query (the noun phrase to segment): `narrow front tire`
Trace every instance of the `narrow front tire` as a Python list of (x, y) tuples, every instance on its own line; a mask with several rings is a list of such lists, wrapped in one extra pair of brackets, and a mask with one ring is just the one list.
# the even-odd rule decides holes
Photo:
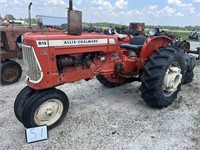
[(69, 102), (67, 97), (65, 93), (60, 90), (53, 88), (54, 89), (50, 89), (38, 92), (39, 93), (34, 94), (25, 105), (24, 108), (22, 116), (22, 120), (23, 124), (26, 128), (29, 128), (38, 126), (43, 125), (47, 125), (48, 129), (51, 129), (57, 126), (62, 122), (66, 115), (68, 111), (69, 106)]

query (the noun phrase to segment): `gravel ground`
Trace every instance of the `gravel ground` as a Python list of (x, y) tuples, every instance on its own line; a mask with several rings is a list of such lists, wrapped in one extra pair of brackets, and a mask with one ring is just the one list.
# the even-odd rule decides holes
[[(182, 86), (182, 89), (174, 103), (169, 107), (162, 109), (153, 109), (147, 106), (145, 102), (141, 98), (139, 89), (140, 83), (137, 82), (110, 89), (103, 87), (97, 80), (85, 81), (81, 81), (71, 84), (67, 84), (57, 87), (67, 93), (70, 103), (70, 108), (67, 116), (60, 126), (57, 127), (50, 131), (48, 140), (30, 144), (27, 144), (25, 138), (25, 129), (21, 123), (15, 118), (13, 107), (15, 98), (22, 88), (26, 85), (24, 81), (24, 74), (18, 83), (7, 86), (0, 86), (0, 105), (1, 109), (0, 116), (0, 149), (5, 150), (15, 150), (19, 149), (28, 150), (34, 149), (41, 150), (59, 149), (82, 150), (110, 149), (145, 150), (200, 150), (200, 144), (200, 82), (199, 78), (200, 74), (200, 62), (198, 62), (194, 71), (195, 75), (193, 82), (187, 85)], [(198, 46), (200, 43), (192, 43), (193, 48)]]

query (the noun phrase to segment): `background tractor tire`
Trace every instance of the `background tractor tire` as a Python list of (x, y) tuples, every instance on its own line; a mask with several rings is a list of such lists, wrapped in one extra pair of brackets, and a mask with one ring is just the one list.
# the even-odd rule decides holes
[(22, 121), (22, 111), (23, 113), (25, 103), (30, 99), (30, 97), (36, 93), (36, 90), (33, 89), (27, 86), (24, 88), (23, 88), (17, 96), (14, 103), (14, 112), (17, 118), (21, 123)]
[(1, 63), (1, 84), (3, 85), (7, 85), (15, 83), (19, 80), (22, 74), (22, 69), (20, 65), (17, 62), (10, 60), (2, 62)]
[(42, 125), (47, 125), (47, 126), (49, 130), (57, 126), (62, 122), (66, 115), (68, 111), (69, 106), (69, 102), (67, 97), (65, 93), (60, 90), (53, 88), (54, 89), (50, 89), (38, 92), (32, 96), (31, 97), (25, 104), (24, 109), (22, 115), (22, 122), (25, 127), (28, 128), (34, 127)]
[[(140, 89), (142, 93), (141, 95), (144, 100), (149, 106), (157, 108), (161, 108), (169, 106), (177, 97), (178, 92), (180, 91), (183, 80), (184, 75), (186, 69), (184, 61), (183, 52), (179, 48), (171, 46), (167, 46), (169, 47), (162, 48), (155, 52), (148, 61), (148, 62), (145, 67), (144, 70), (141, 80), (142, 80), (142, 83)], [(175, 82), (176, 81), (174, 76), (174, 84), (175, 83), (177, 83), (176, 88), (172, 88), (173, 90), (171, 91), (166, 89), (168, 89), (164, 81), (165, 78), (166, 80), (166, 74), (170, 75), (170, 70), (174, 70), (172, 69), (175, 68), (175, 70), (179, 69), (179, 77), (177, 74), (177, 78), (179, 82)], [(174, 74), (176, 73), (171, 72)]]
[(103, 85), (106, 87), (111, 88), (112, 88), (123, 85), (124, 83), (125, 85), (125, 81), (121, 83), (115, 83), (108, 81), (103, 75), (99, 75), (95, 77), (97, 78), (97, 80)]
[(185, 59), (186, 71), (185, 75), (183, 79), (183, 84), (186, 84), (192, 82), (193, 78), (194, 78), (194, 74), (193, 70), (196, 64), (196, 58), (191, 55), (189, 55), (185, 53), (184, 54)]
[(183, 84), (187, 84), (191, 82), (192, 82), (192, 81), (194, 77), (194, 74), (192, 69), (191, 71), (187, 71), (185, 74), (184, 81), (183, 79)]

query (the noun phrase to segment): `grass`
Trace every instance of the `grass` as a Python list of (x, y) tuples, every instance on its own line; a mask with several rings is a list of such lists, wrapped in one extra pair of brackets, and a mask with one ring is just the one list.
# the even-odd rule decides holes
[(190, 31), (178, 30), (169, 30), (174, 33), (175, 33), (181, 37), (182, 37), (183, 40), (187, 40), (190, 33)]
[[(188, 40), (188, 37), (191, 31), (179, 30), (170, 30), (170, 31), (175, 33), (181, 37), (182, 37), (183, 40)], [(199, 31), (198, 34), (200, 35)], [(198, 40), (199, 42), (200, 40), (200, 39)], [(194, 41), (196, 41), (195, 39)]]

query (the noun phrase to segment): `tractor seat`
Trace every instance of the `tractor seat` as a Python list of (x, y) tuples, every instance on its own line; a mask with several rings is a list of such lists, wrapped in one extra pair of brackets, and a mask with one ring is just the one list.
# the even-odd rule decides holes
[(146, 37), (140, 36), (136, 36), (131, 39), (130, 44), (122, 44), (121, 43), (120, 48), (124, 48), (125, 49), (134, 51), (135, 50), (143, 48), (142, 47), (142, 46), (146, 40)]

